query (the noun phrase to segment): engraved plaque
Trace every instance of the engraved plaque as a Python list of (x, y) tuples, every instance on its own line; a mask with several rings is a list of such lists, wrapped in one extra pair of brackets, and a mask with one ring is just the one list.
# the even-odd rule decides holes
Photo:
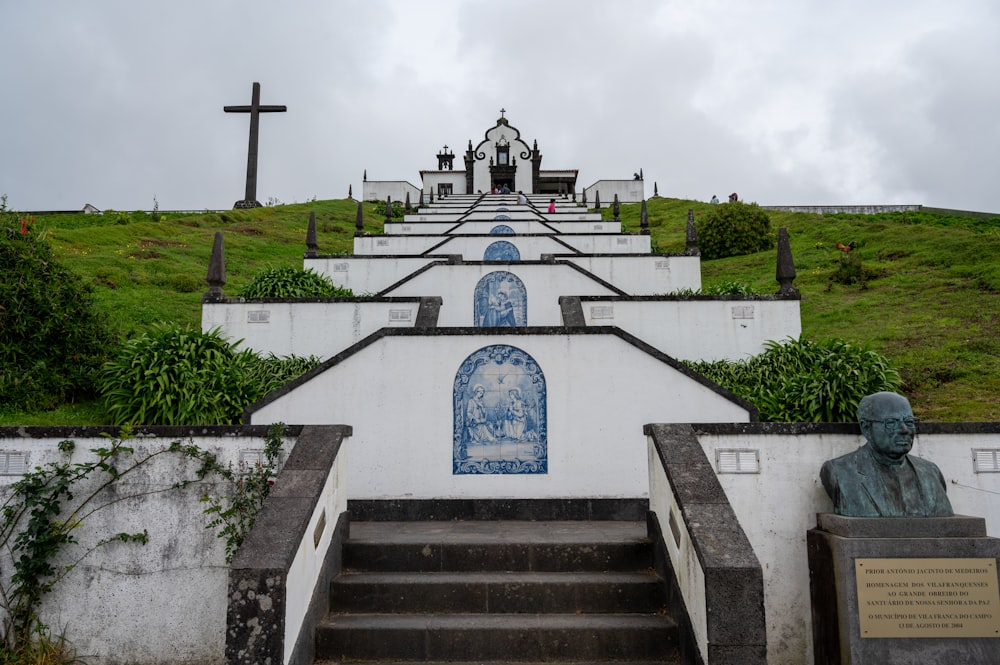
[(332, 272), (349, 272), (349, 263), (345, 262), (337, 262), (332, 265)]
[(967, 638), (1000, 637), (1000, 598), (995, 558), (856, 558), (855, 562), (860, 636), (864, 638)]
[(249, 310), (247, 313), (247, 319), (248, 323), (269, 323), (269, 317), (270, 313), (269, 310)]
[(620, 237), (616, 239), (617, 245), (628, 245), (629, 241), (627, 237)]
[(732, 319), (754, 319), (754, 307), (751, 305), (732, 306)]
[(389, 309), (389, 323), (398, 322), (405, 322), (411, 320), (412, 311), (408, 309)]
[(591, 312), (591, 319), (614, 319), (614, 309), (613, 305), (601, 305), (599, 306), (593, 306), (590, 308)]
[(657, 260), (655, 263), (655, 269), (659, 270), (662, 269), (669, 269), (670, 265), (668, 260)]

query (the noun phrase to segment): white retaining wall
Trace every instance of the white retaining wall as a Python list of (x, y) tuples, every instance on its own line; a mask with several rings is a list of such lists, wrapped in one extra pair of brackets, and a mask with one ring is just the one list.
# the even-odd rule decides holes
[[(395, 234), (354, 237), (353, 256), (418, 256), (425, 253), (444, 254), (459, 254), (449, 249), (451, 241), (448, 236), (433, 235)], [(590, 234), (576, 233), (561, 234), (557, 236), (561, 242), (583, 254), (647, 254), (651, 252), (650, 235), (623, 235), (599, 231)], [(494, 240), (506, 239), (510, 242), (511, 236), (493, 236)], [(476, 257), (464, 257), (468, 260), (478, 260), (481, 256)], [(558, 226), (552, 225), (554, 229), (558, 230)]]
[(744, 299), (727, 298), (640, 300), (589, 300), (582, 297), (581, 304), (587, 325), (616, 325), (667, 354), (682, 360), (742, 360), (763, 352), (765, 341), (798, 338), (801, 333), (800, 300)]
[(474, 326), (475, 290), (478, 282), (489, 273), (503, 271), (512, 273), (523, 282), (527, 295), (527, 326), (563, 326), (559, 296), (566, 293), (592, 295), (611, 295), (616, 292), (586, 274), (566, 265), (552, 264), (521, 264), (472, 263), (455, 265), (436, 265), (384, 293), (387, 297), (418, 297), (429, 294), (439, 295), (443, 300), (437, 326)]
[(618, 195), (620, 203), (639, 203), (645, 198), (644, 191), (644, 180), (600, 180), (589, 186), (584, 188), (588, 206), (594, 206), (595, 197), (599, 192), (600, 202), (603, 209), (613, 204), (614, 195)]
[[(119, 491), (140, 496), (113, 503), (87, 517), (75, 534), (79, 542), (66, 551), (77, 555), (98, 540), (117, 533), (149, 531), (149, 544), (114, 543), (96, 550), (77, 565), (43, 600), (41, 619), (57, 633), (64, 633), (75, 649), (91, 663), (111, 664), (164, 665), (179, 663), (221, 663), (224, 659), (228, 568), (225, 559), (225, 541), (204, 526), (211, 520), (203, 511), (209, 505), (199, 500), (202, 495), (228, 492), (228, 485), (211, 477), (181, 490), (170, 489), (175, 482), (193, 478), (199, 465), (174, 454), (161, 455), (138, 472), (125, 476), (119, 483)], [(78, 463), (91, 458), (90, 448), (107, 447), (110, 441), (100, 436), (45, 438), (17, 436), (0, 438), (2, 454), (27, 454), (30, 468), (54, 462)], [(218, 456), (220, 463), (237, 465), (241, 450), (262, 450), (264, 438), (253, 436), (198, 436), (193, 442)], [(172, 440), (191, 441), (188, 437), (143, 436), (130, 442), (139, 457), (168, 446)], [(6, 499), (9, 484), (21, 478), (18, 474), (0, 476), (0, 491)], [(72, 458), (58, 451), (57, 444), (64, 438), (75, 441)], [(8, 580), (11, 568), (5, 554), (0, 570)], [(286, 438), (283, 460), (294, 446), (295, 438)]]
[[(660, 295), (684, 289), (699, 290), (701, 285), (700, 257), (651, 255), (631, 256), (568, 256), (560, 258), (579, 266), (598, 277), (613, 284), (620, 289), (631, 294)], [(604, 322), (595, 325), (618, 325)]]
[(373, 257), (357, 257), (352, 255), (305, 258), (303, 262), (303, 268), (328, 277), (337, 285), (350, 289), (357, 296), (376, 293), (401, 280), (407, 276), (441, 258), (411, 256)]
[(418, 204), (420, 195), (420, 188), (417, 187), (406, 181), (385, 181), (367, 180), (363, 182), (363, 200), (368, 201), (385, 201), (387, 197), (391, 197), (393, 202), (405, 202), (407, 193), (409, 193), (412, 204)]
[[(612, 334), (544, 335), (540, 334), (385, 336), (271, 402), (259, 406), (250, 416), (252, 422), (355, 423), (349, 460), (349, 496), (353, 499), (582, 498), (619, 498), (646, 497), (648, 484), (646, 445), (641, 433), (644, 422), (679, 422), (695, 420), (746, 422), (748, 415), (743, 407)], [(542, 475), (456, 475), (452, 474), (453, 387), (460, 365), (478, 349), (496, 344), (510, 344), (532, 355), (546, 379), (549, 473)]]
[(420, 300), (414, 299), (407, 302), (371, 301), (313, 302), (244, 302), (202, 303), (202, 331), (208, 331), (219, 327), (223, 336), (238, 343), (237, 347), (278, 355), (318, 356), (325, 359), (338, 353), (383, 327), (414, 327)]

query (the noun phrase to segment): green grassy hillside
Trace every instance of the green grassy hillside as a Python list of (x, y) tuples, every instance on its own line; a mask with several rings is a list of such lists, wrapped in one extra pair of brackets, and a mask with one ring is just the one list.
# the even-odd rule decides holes
[[(788, 227), (798, 274), (796, 285), (802, 293), (803, 334), (816, 339), (834, 337), (864, 343), (888, 356), (900, 370), (917, 416), (927, 421), (1000, 420), (1000, 221), (919, 213), (870, 216), (826, 216), (770, 212), (773, 227)], [(156, 222), (148, 214), (54, 215), (36, 219), (36, 228), (44, 228), (57, 256), (94, 286), (95, 299), (117, 333), (129, 337), (160, 321), (199, 326), (200, 302), (214, 232), (225, 232), (228, 282), (224, 291), (233, 293), (263, 266), (301, 266), (309, 211), (316, 211), (320, 253), (349, 253), (352, 243), (357, 205), (353, 200), (336, 200), (223, 213), (165, 214)], [(776, 292), (774, 251), (702, 263), (704, 287), (726, 280), (746, 281), (759, 293)], [(687, 209), (703, 215), (709, 204), (655, 197), (648, 204), (653, 245), (663, 252), (683, 252)], [(71, 405), (49, 414), (10, 414), (0, 418), (0, 424), (80, 424), (104, 422), (98, 404)], [(864, 285), (844, 285), (830, 281), (842, 254), (835, 244), (853, 241), (868, 278)], [(639, 205), (622, 206), (622, 216), (629, 232), (639, 230)], [(379, 233), (384, 220), (366, 203), (366, 231)]]

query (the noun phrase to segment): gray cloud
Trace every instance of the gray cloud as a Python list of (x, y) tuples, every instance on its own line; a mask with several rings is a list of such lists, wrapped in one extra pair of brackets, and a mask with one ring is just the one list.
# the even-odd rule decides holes
[(243, 195), (248, 120), (245, 115), (224, 114), (221, 106), (249, 103), (251, 81), (262, 83), (262, 103), (287, 105), (290, 111), (262, 118), (258, 198), (291, 201), (360, 194), (361, 176), (417, 182), (419, 169), (434, 168), (434, 155), (444, 143), (458, 150), (481, 139), (502, 108), (527, 141), (538, 139), (547, 168), (579, 168), (581, 185), (644, 170), (649, 195), (656, 180), (661, 194), (702, 198), (735, 192), (763, 203), (859, 203), (900, 201), (1000, 212), (1000, 193), (995, 189), (1000, 50), (995, 39), (1000, 17), (988, 0), (945, 7), (936, 2), (831, 3), (772, 0), (766, 3), (563, 0), (495, 3), (460, 0), (305, 2), (281, 6), (266, 2), (60, 2), (4, 4), (0, 20), (8, 28), (1, 44), (0, 188), (19, 209), (75, 209), (88, 202), (103, 208), (150, 208), (154, 194), (164, 209), (226, 208)]

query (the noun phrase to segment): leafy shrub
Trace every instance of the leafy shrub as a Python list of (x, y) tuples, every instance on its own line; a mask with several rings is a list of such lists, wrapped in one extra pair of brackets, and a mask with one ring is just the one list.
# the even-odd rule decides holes
[(666, 295), (684, 296), (715, 295), (757, 295), (748, 284), (735, 280), (727, 280), (708, 287), (697, 290), (688, 288), (680, 289), (671, 292)]
[(336, 285), (326, 277), (312, 271), (291, 267), (267, 268), (257, 273), (249, 283), (239, 290), (238, 296), (251, 299), (270, 298), (310, 298), (353, 297), (351, 290)]
[(883, 355), (842, 340), (831, 339), (817, 342), (801, 338), (783, 342), (768, 342), (764, 353), (744, 361), (736, 362), (723, 361), (687, 363), (696, 371), (756, 405), (762, 421), (785, 422), (855, 422), (857, 405), (863, 396), (880, 391), (896, 391), (901, 384), (900, 375)]
[(87, 398), (95, 393), (94, 379), (108, 349), (114, 345), (114, 339), (104, 319), (95, 311), (89, 286), (55, 259), (42, 231), (29, 221), (6, 209), (6, 196), (0, 202), (0, 344), (0, 408), (36, 411), (54, 408), (61, 402)]
[[(394, 201), (392, 204), (391, 218), (395, 219), (397, 218), (401, 219), (404, 217), (405, 211), (404, 205), (398, 201)], [(384, 219), (386, 214), (386, 201), (379, 201), (374, 203), (373, 208), (373, 214), (379, 217), (379, 219)]]
[(105, 364), (101, 372), (100, 385), (108, 412), (115, 424), (136, 423), (150, 425), (236, 424), (240, 422), (244, 409), (268, 393), (319, 364), (321, 360), (314, 356), (308, 358), (267, 356), (262, 358), (248, 350), (238, 351), (215, 330), (205, 332), (161, 325), (124, 344), (118, 353)]
[(748, 204), (739, 201), (711, 206), (711, 209), (697, 225), (698, 244), (703, 259), (714, 259), (749, 254), (769, 249), (775, 247), (775, 237), (772, 231), (769, 216), (755, 203)]
[(160, 325), (141, 335), (124, 343), (118, 353), (105, 364), (101, 372), (100, 385), (109, 414), (115, 424), (133, 423), (166, 425), (227, 424), (239, 422), (244, 407), (254, 401), (250, 387), (244, 380), (251, 364), (253, 354), (249, 351), (237, 351), (215, 330), (205, 333), (200, 331)]
[(322, 359), (316, 356), (277, 356), (272, 353), (265, 356), (254, 355), (247, 376), (247, 381), (252, 385), (253, 401), (257, 400), (317, 366), (321, 363)]

